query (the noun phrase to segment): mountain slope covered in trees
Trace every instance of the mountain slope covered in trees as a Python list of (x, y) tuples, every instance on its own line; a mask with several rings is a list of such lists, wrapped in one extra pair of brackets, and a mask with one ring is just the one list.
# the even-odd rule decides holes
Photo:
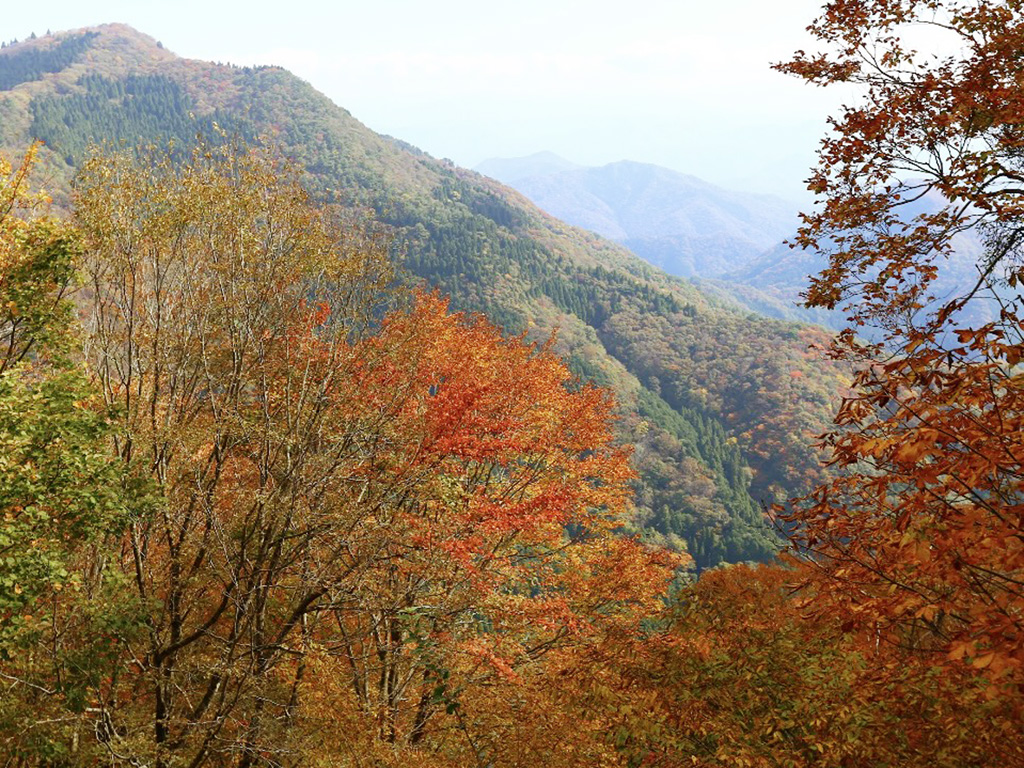
[(803, 490), (822, 474), (810, 445), (826, 420), (843, 380), (839, 370), (822, 363), (808, 346), (825, 342), (824, 331), (739, 312), (647, 264), (619, 245), (551, 218), (500, 183), (432, 157), (400, 141), (374, 133), (305, 82), (277, 67), (242, 68), (180, 59), (148, 37), (120, 24), (35, 39), (0, 51), (0, 148), (16, 153), (36, 137), (47, 144), (40, 161), (59, 205), (68, 199), (68, 183), (94, 141), (191, 143), (197, 133), (267, 137), (307, 170), (307, 185), (319, 198), (371, 211), (395, 232), (395, 253), (409, 273), (452, 297), (454, 308), (483, 312), (510, 332), (542, 340), (557, 331), (556, 349), (579, 376), (613, 388), (620, 404), (619, 437), (634, 444), (638, 483), (636, 528), (658, 539), (688, 549), (699, 566), (771, 556), (777, 541), (762, 519), (760, 505)]
[(567, 222), (620, 242), (646, 261), (672, 274), (689, 279), (703, 291), (738, 309), (780, 319), (814, 323), (837, 329), (842, 327), (841, 314), (803, 307), (800, 297), (808, 276), (821, 267), (820, 262), (799, 250), (792, 253), (784, 241), (795, 233), (798, 221), (795, 205), (774, 196), (726, 190), (689, 175), (653, 165), (624, 160), (599, 167), (578, 166), (548, 151), (520, 158), (494, 158), (481, 162), (475, 169), (512, 187), (547, 212)]

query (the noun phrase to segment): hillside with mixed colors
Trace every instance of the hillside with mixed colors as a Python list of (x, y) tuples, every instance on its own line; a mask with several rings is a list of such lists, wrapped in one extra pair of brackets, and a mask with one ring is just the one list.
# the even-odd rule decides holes
[(410, 275), (450, 296), (455, 308), (481, 312), (509, 332), (540, 340), (557, 333), (556, 350), (580, 377), (612, 388), (620, 404), (619, 437), (634, 446), (638, 483), (636, 529), (690, 552), (701, 568), (720, 562), (769, 558), (777, 541), (762, 519), (761, 505), (800, 492), (822, 476), (810, 443), (826, 422), (843, 380), (837, 368), (822, 363), (811, 348), (827, 341), (822, 330), (738, 312), (641, 261), (621, 246), (552, 218), (500, 183), (430, 156), (398, 140), (376, 134), (302, 80), (277, 67), (245, 68), (180, 59), (149, 37), (119, 24), (34, 39), (0, 51), (0, 145), (9, 153), (21, 151), (35, 138), (46, 143), (39, 164), (58, 205), (67, 205), (69, 183), (94, 142), (192, 144), (196, 135), (263, 137), (305, 168), (308, 187), (319, 199), (373, 212), (394, 234), (394, 254)]

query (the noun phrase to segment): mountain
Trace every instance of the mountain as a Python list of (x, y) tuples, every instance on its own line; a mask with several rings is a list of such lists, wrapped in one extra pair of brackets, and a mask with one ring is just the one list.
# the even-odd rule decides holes
[(654, 165), (623, 161), (597, 167), (574, 167), (549, 152), (524, 158), (485, 161), (476, 169), (514, 187), (542, 209), (563, 220), (622, 243), (642, 258), (676, 276), (718, 278), (748, 263), (792, 233), (797, 225), (796, 207), (780, 198), (726, 190), (697, 178)]
[(741, 311), (750, 311), (781, 319), (840, 327), (841, 316), (822, 310), (808, 310), (800, 305), (799, 293), (804, 289), (807, 275), (815, 271), (811, 261), (804, 259), (808, 270), (778, 282), (761, 283), (756, 272), (771, 271), (775, 260), (790, 261), (782, 240), (793, 235), (798, 224), (796, 206), (778, 197), (726, 190), (689, 175), (653, 165), (624, 161), (597, 167), (580, 167), (548, 151), (521, 158), (489, 159), (475, 169), (515, 188), (542, 209), (563, 220), (619, 242), (650, 263), (674, 275), (689, 278), (705, 292)]
[(476, 166), (476, 171), (515, 188), (518, 181), (532, 177), (567, 171), (583, 169), (584, 167), (565, 159), (550, 151), (543, 151), (525, 157), (517, 158), (494, 158), (486, 160)]
[[(724, 190), (699, 179), (656, 166), (626, 161), (595, 168), (579, 167), (548, 151), (523, 158), (492, 159), (478, 165), (477, 170), (512, 186), (548, 213), (625, 245), (640, 257), (672, 274), (687, 277), (703, 292), (737, 309), (793, 321), (814, 323), (838, 330), (845, 326), (845, 312), (802, 307), (801, 294), (808, 288), (808, 276), (824, 270), (827, 261), (819, 254), (792, 248), (784, 241), (793, 238), (798, 224), (795, 207), (780, 198)], [(934, 288), (940, 300), (974, 287), (984, 246), (975, 235), (961, 233), (954, 238), (955, 251), (945, 262)], [(962, 321), (981, 325), (999, 315), (999, 301), (977, 302)], [(908, 219), (922, 213), (934, 213), (944, 205), (933, 191), (907, 206), (904, 212)], [(871, 338), (877, 335), (867, 328), (861, 331)]]
[[(759, 257), (714, 281), (701, 282), (702, 286), (711, 291), (719, 290), (740, 300), (745, 306), (757, 309), (755, 302), (766, 300), (794, 304), (808, 285), (807, 276), (821, 272), (828, 264), (823, 254), (791, 247), (784, 243), (780, 243)], [(961, 295), (975, 288), (979, 279), (979, 265), (985, 263), (985, 244), (976, 232), (959, 232), (952, 238), (953, 252), (941, 260), (941, 267), (931, 289), (937, 301), (928, 306), (933, 309), (953, 296)], [(983, 292), (962, 314), (956, 316), (960, 321), (977, 326), (999, 318), (1000, 306), (996, 296), (1008, 299), (1017, 294), (1010, 287), (999, 284), (1004, 275), (996, 272), (993, 276), (996, 283), (992, 290)], [(903, 207), (902, 215), (907, 222), (922, 214), (935, 214), (947, 204), (936, 191), (930, 191)], [(829, 327), (842, 328), (845, 313), (840, 310), (834, 312), (802, 310), (801, 319), (811, 318)], [(756, 292), (744, 295), (742, 286), (756, 286)], [(862, 328), (860, 332), (869, 337), (877, 336), (872, 329)]]
[(94, 141), (190, 144), (199, 132), (214, 140), (223, 135), (265, 136), (304, 168), (309, 189), (320, 198), (371, 211), (394, 232), (396, 256), (412, 277), (450, 295), (455, 309), (483, 312), (508, 331), (543, 340), (557, 330), (556, 347), (580, 377), (611, 387), (620, 403), (619, 435), (635, 445), (638, 509), (632, 528), (653, 540), (688, 549), (701, 568), (725, 561), (771, 558), (778, 542), (762, 518), (760, 505), (806, 489), (822, 472), (810, 445), (827, 420), (844, 380), (842, 371), (820, 360), (808, 347), (828, 340), (822, 329), (771, 320), (737, 310), (646, 263), (619, 244), (559, 221), (495, 180), (435, 158), (399, 140), (376, 134), (299, 78), (278, 67), (235, 67), (178, 58), (149, 37), (123, 25), (111, 24), (43, 37), (0, 50), (0, 148), (9, 153), (21, 152), (34, 137), (46, 142), (42, 166), (58, 205), (68, 206), (70, 178)]

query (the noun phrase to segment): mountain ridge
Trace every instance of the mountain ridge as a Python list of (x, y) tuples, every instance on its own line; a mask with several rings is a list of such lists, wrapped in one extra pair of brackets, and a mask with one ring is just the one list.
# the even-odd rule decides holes
[(493, 159), (477, 165), (477, 170), (495, 172), (497, 179), (517, 189), (538, 206), (557, 217), (622, 243), (647, 261), (677, 276), (719, 278), (760, 256), (795, 229), (797, 223), (796, 206), (774, 196), (728, 190), (697, 177), (648, 163), (623, 160), (596, 167), (561, 167), (542, 153), (524, 158)]
[[(597, 167), (560, 168), (557, 156), (541, 153), (527, 157), (485, 161), (478, 168), (492, 168), (504, 174), (500, 178), (552, 215), (621, 243), (649, 263), (692, 281), (698, 288), (741, 311), (746, 310), (781, 319), (814, 323), (837, 331), (845, 327), (845, 312), (803, 307), (801, 295), (808, 289), (809, 275), (819, 274), (827, 265), (826, 255), (789, 246), (797, 231), (796, 207), (775, 196), (726, 190), (697, 177), (647, 163), (620, 161)], [(934, 287), (938, 297), (968, 290), (978, 280), (977, 265), (983, 246), (977, 238), (960, 232)], [(925, 195), (904, 210), (908, 221), (918, 214), (938, 210), (942, 205), (933, 192)], [(974, 308), (963, 322), (984, 323), (998, 315), (997, 300)], [(610, 183), (602, 177), (632, 179), (644, 192), (629, 200), (630, 183)], [(767, 216), (743, 218), (743, 207), (763, 205)], [(876, 337), (875, 329), (861, 329), (868, 337)], [(539, 167), (541, 172), (530, 174), (520, 170)]]
[(559, 329), (557, 348), (579, 376), (612, 387), (620, 403), (619, 434), (634, 446), (638, 473), (636, 530), (654, 540), (689, 549), (700, 568), (726, 561), (770, 558), (777, 543), (762, 518), (759, 506), (805, 488), (821, 471), (809, 444), (826, 419), (844, 377), (841, 371), (817, 360), (807, 346), (827, 339), (819, 329), (780, 323), (740, 312), (641, 261), (620, 245), (556, 220), (498, 182), (431, 156), (399, 140), (376, 134), (307, 83), (278, 67), (231, 67), (178, 58), (121, 24), (68, 32), (36, 44), (45, 52), (67, 36), (98, 33), (76, 62), (0, 91), (0, 146), (10, 153), (37, 136), (48, 143), (43, 159), (59, 198), (91, 141), (190, 142), (197, 132), (268, 136), (307, 172), (308, 187), (320, 198), (370, 210), (393, 231), (403, 266), (415, 277), (451, 296), (453, 308), (484, 313), (509, 331), (541, 339)]

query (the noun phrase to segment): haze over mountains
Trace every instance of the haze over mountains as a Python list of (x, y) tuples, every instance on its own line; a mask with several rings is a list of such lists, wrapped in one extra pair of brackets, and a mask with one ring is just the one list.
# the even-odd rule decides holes
[[(775, 196), (727, 190), (690, 175), (649, 164), (622, 161), (599, 167), (582, 167), (547, 151), (524, 157), (486, 160), (475, 169), (513, 187), (553, 216), (621, 243), (646, 261), (674, 275), (687, 278), (710, 294), (754, 312), (772, 317), (836, 326), (841, 318), (822, 310), (807, 310), (798, 303), (807, 275), (817, 271), (815, 259), (805, 254), (792, 259), (783, 241), (793, 235), (799, 223), (796, 205)], [(775, 265), (781, 262), (798, 264), (807, 270), (795, 277), (786, 271), (776, 274)]]
[[(794, 237), (799, 221), (796, 205), (777, 197), (723, 189), (695, 177), (649, 164), (623, 161), (599, 167), (581, 167), (548, 151), (524, 157), (486, 160), (476, 170), (510, 185), (553, 216), (621, 243), (643, 259), (674, 275), (688, 278), (706, 293), (770, 317), (816, 323), (839, 330), (844, 324), (844, 312), (803, 308), (800, 297), (808, 284), (808, 276), (819, 273), (827, 264), (821, 255), (788, 246), (786, 241)], [(955, 238), (956, 250), (945, 265), (935, 286), (939, 297), (972, 287), (978, 278), (977, 266), (982, 247), (976, 236), (961, 234)], [(932, 192), (907, 208), (907, 218), (942, 207)], [(972, 323), (992, 319), (977, 312), (998, 313), (995, 301), (989, 307), (973, 308)]]
[[(811, 444), (828, 419), (844, 375), (808, 348), (828, 338), (821, 329), (754, 316), (644, 262), (620, 245), (546, 215), (514, 191), (493, 180), (432, 157), (399, 140), (378, 135), (296, 76), (276, 67), (235, 67), (181, 59), (130, 27), (114, 24), (43, 37), (0, 50), (0, 149), (16, 156), (36, 137), (46, 142), (43, 164), (58, 203), (68, 204), (70, 179), (94, 142), (191, 144), (197, 134), (265, 137), (306, 170), (307, 187), (319, 198), (374, 213), (395, 237), (395, 254), (414, 279), (450, 295), (455, 309), (482, 312), (509, 331), (544, 340), (557, 329), (557, 348), (580, 377), (611, 387), (620, 403), (619, 437), (635, 446), (634, 463), (638, 474), (635, 529), (657, 540), (688, 549), (700, 568), (727, 561), (770, 558), (778, 543), (761, 516), (760, 505), (804, 490), (822, 475)], [(712, 193), (695, 180), (679, 180), (650, 167), (618, 164), (606, 175), (578, 182), (573, 192), (600, 211), (596, 201), (633, 201), (633, 215), (607, 218), (633, 239), (645, 217), (662, 225), (658, 233), (704, 243), (697, 223), (703, 218), (735, 234), (732, 253), (777, 241), (791, 225), (770, 223), (772, 206), (755, 207), (756, 196), (712, 197), (721, 214), (698, 198)], [(690, 190), (691, 204), (682, 217), (665, 206), (646, 217), (640, 210), (668, 189)], [(725, 271), (730, 259), (712, 237), (703, 260)], [(536, 168), (551, 167), (552, 158), (541, 158)], [(564, 164), (559, 173), (580, 172)]]
[(745, 266), (794, 232), (798, 223), (796, 206), (777, 197), (726, 190), (691, 176), (650, 164), (622, 161), (599, 167), (581, 167), (551, 153), (541, 153), (523, 158), (487, 160), (475, 169), (517, 189), (542, 209), (574, 225), (584, 227), (623, 244), (649, 262), (677, 276), (718, 278)]

